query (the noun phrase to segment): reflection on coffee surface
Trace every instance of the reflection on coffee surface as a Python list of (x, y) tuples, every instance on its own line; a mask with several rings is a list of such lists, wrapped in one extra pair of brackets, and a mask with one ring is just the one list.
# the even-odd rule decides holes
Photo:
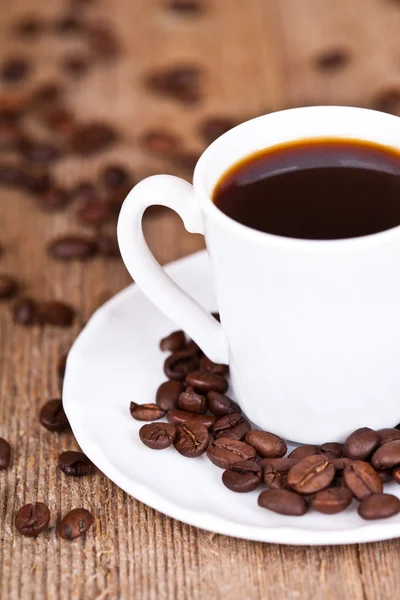
[(348, 139), (315, 138), (294, 141), (263, 150), (247, 157), (232, 167), (221, 177), (214, 190), (213, 201), (220, 210), (234, 220), (253, 229), (285, 237), (321, 240), (351, 238), (372, 234), (398, 226), (400, 222), (400, 153), (395, 149), (368, 142)]

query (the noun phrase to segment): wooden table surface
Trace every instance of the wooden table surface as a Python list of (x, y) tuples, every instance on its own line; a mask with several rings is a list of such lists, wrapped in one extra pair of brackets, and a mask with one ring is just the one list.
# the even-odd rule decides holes
[[(45, 243), (58, 234), (87, 230), (76, 222), (76, 205), (53, 215), (45, 214), (30, 197), (18, 191), (0, 188), (0, 240), (5, 250), (0, 260), (0, 272), (16, 274), (24, 283), (24, 292), (35, 297), (68, 299), (80, 312), (73, 328), (38, 327), (26, 328), (13, 324), (9, 302), (0, 305), (0, 435), (8, 439), (14, 449), (11, 468), (0, 474), (0, 597), (5, 600), (47, 599), (242, 599), (391, 599), (399, 596), (399, 541), (337, 547), (295, 547), (256, 543), (209, 533), (171, 519), (134, 500), (101, 475), (79, 479), (67, 478), (55, 468), (61, 450), (77, 448), (71, 433), (52, 434), (38, 424), (38, 410), (45, 401), (60, 394), (56, 364), (96, 307), (131, 282), (121, 261), (96, 258), (88, 263), (61, 264), (46, 256)], [(94, 176), (105, 162), (120, 161), (133, 169), (139, 177), (158, 172), (175, 172), (169, 163), (145, 153), (136, 142), (148, 128), (162, 127), (178, 134), (188, 148), (198, 152), (204, 145), (197, 131), (204, 117), (222, 114), (240, 120), (278, 108), (308, 104), (350, 104), (362, 106), (386, 106), (395, 112), (400, 104), (400, 2), (385, 0), (205, 0), (206, 10), (199, 16), (178, 16), (166, 11), (164, 0), (98, 0), (84, 8), (89, 18), (104, 18), (116, 29), (124, 47), (123, 57), (114, 64), (96, 67), (83, 79), (69, 85), (69, 101), (82, 120), (107, 119), (121, 130), (123, 141), (112, 150), (90, 159), (66, 158), (57, 165), (57, 178), (70, 188), (79, 180)], [(0, 6), (0, 60), (16, 51), (27, 54), (38, 65), (32, 79), (23, 86), (24, 91), (49, 78), (64, 79), (58, 63), (66, 50), (80, 47), (81, 41), (48, 35), (31, 42), (19, 42), (10, 33), (10, 27), (19, 17), (33, 12), (50, 19), (66, 11), (62, 2), (3, 1)], [(204, 68), (204, 99), (198, 106), (188, 106), (150, 94), (142, 82), (149, 70), (184, 62)], [(165, 263), (203, 247), (203, 238), (187, 234), (177, 216), (165, 211), (145, 220), (146, 235), (157, 258)], [(45, 501), (52, 511), (51, 528), (36, 539), (22, 538), (12, 525), (15, 512), (24, 502)], [(69, 543), (58, 538), (55, 531), (56, 518), (77, 505), (91, 509), (96, 523), (85, 538)], [(317, 67), (325, 55), (334, 51), (347, 57), (340, 66)], [(0, 96), (9, 88), (2, 86)]]

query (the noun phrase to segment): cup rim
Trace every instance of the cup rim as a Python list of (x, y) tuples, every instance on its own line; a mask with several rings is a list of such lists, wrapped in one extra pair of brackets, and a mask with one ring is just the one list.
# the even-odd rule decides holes
[[(241, 123), (222, 135), (209, 145), (200, 157), (194, 169), (193, 180), (194, 191), (203, 211), (223, 228), (230, 231), (243, 239), (264, 245), (287, 249), (295, 249), (309, 251), (345, 251), (391, 241), (400, 234), (400, 225), (375, 233), (351, 238), (329, 239), (311, 239), (286, 237), (253, 229), (236, 221), (221, 211), (214, 203), (205, 186), (205, 174), (208, 163), (216, 153), (222, 151), (224, 145), (229, 144), (231, 139), (241, 133), (252, 124), (289, 116), (298, 116), (300, 120), (306, 116), (310, 118), (317, 113), (325, 115), (327, 119), (340, 116), (346, 113), (348, 117), (359, 116), (381, 122), (382, 126), (388, 128), (398, 127), (400, 135), (400, 118), (394, 115), (370, 109), (346, 106), (330, 105), (328, 106), (311, 106), (292, 108), (265, 114)], [(333, 134), (318, 135), (310, 134), (309, 139), (325, 138), (350, 139), (373, 142), (397, 150), (400, 158), (400, 144), (389, 144), (372, 136), (368, 136), (368, 131), (365, 136)], [(286, 141), (308, 139), (307, 135), (300, 136), (295, 134)], [(276, 143), (266, 144), (266, 148), (283, 143), (277, 140)], [(244, 152), (242, 159), (253, 154)], [(221, 176), (225, 173), (227, 169), (221, 170)]]

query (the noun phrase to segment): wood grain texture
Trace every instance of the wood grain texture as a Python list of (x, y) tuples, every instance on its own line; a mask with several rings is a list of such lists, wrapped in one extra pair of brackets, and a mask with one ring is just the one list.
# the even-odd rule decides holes
[[(383, 600), (397, 597), (400, 581), (398, 562), (399, 541), (343, 547), (290, 547), (249, 542), (206, 532), (165, 517), (131, 498), (100, 474), (78, 480), (67, 478), (55, 468), (59, 451), (77, 448), (71, 434), (51, 434), (38, 425), (38, 409), (47, 399), (60, 395), (55, 365), (97, 306), (131, 282), (121, 262), (96, 259), (87, 264), (57, 264), (46, 255), (45, 243), (56, 234), (84, 230), (76, 224), (75, 206), (57, 215), (45, 215), (30, 197), (17, 192), (0, 189), (0, 241), (6, 248), (0, 260), (0, 271), (17, 274), (25, 284), (25, 292), (36, 297), (69, 299), (80, 313), (72, 329), (40, 328), (25, 329), (12, 324), (9, 302), (0, 305), (0, 432), (13, 446), (12, 467), (0, 475), (0, 598), (5, 600), (160, 599), (264, 599)], [(167, 13), (164, 0), (100, 0), (87, 8), (88, 18), (105, 18), (116, 28), (124, 46), (124, 56), (114, 65), (94, 68), (87, 78), (70, 86), (69, 101), (83, 121), (101, 117), (111, 121), (121, 130), (124, 142), (106, 154), (84, 161), (69, 157), (57, 166), (57, 178), (70, 188), (76, 181), (96, 176), (101, 165), (114, 158), (133, 168), (139, 177), (158, 172), (175, 172), (167, 162), (145, 154), (135, 142), (146, 129), (161, 125), (179, 134), (187, 147), (200, 152), (203, 146), (197, 130), (203, 117), (216, 114), (230, 115), (240, 120), (280, 107), (317, 103), (369, 105), (383, 92), (400, 89), (399, 1), (382, 0), (207, 0), (207, 12), (197, 18), (182, 18)], [(33, 80), (24, 89), (51, 77), (62, 78), (58, 62), (67, 49), (80, 48), (80, 41), (58, 39), (51, 35), (34, 42), (17, 43), (10, 34), (10, 25), (34, 8), (28, 0), (3, 1), (0, 6), (0, 60), (15, 51), (28, 53), (37, 66)], [(204, 102), (191, 108), (150, 95), (143, 84), (143, 77), (152, 69), (182, 62), (199, 64), (205, 71)], [(164, 263), (203, 248), (203, 238), (186, 233), (177, 216), (167, 211), (145, 220), (146, 236), (157, 258)], [(19, 537), (13, 525), (14, 514), (25, 502), (46, 501), (52, 512), (51, 528), (35, 540)], [(59, 539), (55, 531), (56, 519), (73, 507), (86, 506), (95, 515), (95, 525), (84, 539), (69, 543)], [(338, 46), (351, 54), (349, 65), (333, 74), (314, 69), (317, 54)], [(34, 4), (37, 13), (51, 19), (63, 11), (62, 3), (41, 1)]]

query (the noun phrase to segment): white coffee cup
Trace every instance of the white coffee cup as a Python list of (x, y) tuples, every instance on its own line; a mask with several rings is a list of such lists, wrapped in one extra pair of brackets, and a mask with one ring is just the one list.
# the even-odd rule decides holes
[[(366, 109), (330, 106), (298, 108), (266, 115), (241, 124), (219, 138), (203, 153), (195, 168), (193, 185), (173, 176), (159, 175), (141, 181), (129, 194), (122, 208), (118, 225), (118, 237), (122, 257), (132, 277), (153, 303), (193, 338), (211, 360), (229, 364), (234, 394), (247, 417), (260, 427), (297, 442), (314, 443), (343, 440), (351, 431), (363, 426), (378, 428), (395, 426), (400, 420), (400, 227), (358, 238), (320, 241), (280, 237), (248, 228), (225, 215), (212, 202), (213, 189), (226, 170), (241, 159), (259, 150), (292, 140), (322, 137), (349, 138), (374, 142), (400, 149), (400, 118)], [(168, 277), (149, 251), (143, 236), (141, 222), (145, 209), (156, 203), (174, 210), (181, 216), (188, 231), (204, 234), (212, 265), (221, 325)]]

